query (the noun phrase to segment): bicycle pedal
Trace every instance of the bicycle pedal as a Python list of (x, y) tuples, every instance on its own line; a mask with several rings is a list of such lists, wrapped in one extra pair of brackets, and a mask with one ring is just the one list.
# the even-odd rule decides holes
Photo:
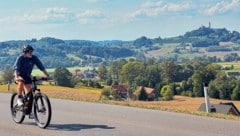
[(30, 115), (29, 113), (29, 119), (34, 119), (34, 116), (32, 112)]

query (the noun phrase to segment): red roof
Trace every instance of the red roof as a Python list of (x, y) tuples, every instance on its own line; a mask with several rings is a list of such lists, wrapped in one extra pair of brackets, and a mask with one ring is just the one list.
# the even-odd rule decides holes
[(127, 90), (127, 86), (121, 85), (113, 85), (112, 88), (113, 89), (117, 90), (119, 93), (127, 93), (128, 89)]

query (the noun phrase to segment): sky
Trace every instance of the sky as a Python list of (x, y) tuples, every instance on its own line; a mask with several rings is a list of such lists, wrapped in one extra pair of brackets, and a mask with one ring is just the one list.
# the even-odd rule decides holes
[(39, 39), (43, 37), (52, 37), (67, 40), (92, 40), (96, 41), (109, 40), (134, 40), (142, 36), (145, 36), (149, 38), (155, 38), (160, 37), (164, 38), (173, 37), (186, 34), (186, 32), (197, 29), (203, 25), (208, 26), (210, 21), (212, 28), (225, 28), (231, 31), (236, 31), (240, 32), (240, 0), (0, 0), (0, 42), (11, 40), (30, 40), (34, 38)]

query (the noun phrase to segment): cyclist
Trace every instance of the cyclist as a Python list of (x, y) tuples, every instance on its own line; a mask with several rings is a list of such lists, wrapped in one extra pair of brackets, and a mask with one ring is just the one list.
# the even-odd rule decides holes
[(28, 45), (24, 45), (23, 50), (23, 54), (18, 57), (14, 65), (14, 73), (15, 81), (16, 81), (18, 85), (17, 89), (18, 95), (17, 104), (20, 106), (24, 105), (23, 104), (23, 98), (22, 93), (23, 89), (26, 93), (30, 90), (32, 82), (31, 75), (34, 65), (35, 65), (43, 72), (47, 79), (48, 77), (49, 79), (49, 75), (42, 63), (38, 58), (37, 56), (33, 55), (33, 53), (32, 53), (34, 50), (32, 46)]

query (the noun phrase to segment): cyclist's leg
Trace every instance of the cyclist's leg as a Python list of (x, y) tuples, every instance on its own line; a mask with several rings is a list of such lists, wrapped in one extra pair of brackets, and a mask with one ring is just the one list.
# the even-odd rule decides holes
[(26, 94), (29, 90), (30, 90), (32, 81), (30, 76), (28, 76), (23, 74), (21, 75), (20, 75), (23, 80), (21, 81), (20, 79), (18, 82), (18, 89), (17, 87), (18, 91), (18, 98), (17, 102), (19, 106), (22, 106), (23, 104), (23, 97), (22, 95), (24, 90)]
[(23, 98), (22, 93), (24, 92), (22, 92), (24, 88), (24, 84), (23, 81), (18, 81), (17, 84), (18, 84), (17, 89), (18, 97), (17, 102), (18, 106), (22, 106), (23, 104)]
[(32, 97), (31, 99), (29, 94), (28, 94), (30, 91), (32, 83), (32, 80), (30, 76), (25, 76), (24, 79), (24, 83), (23, 87), (26, 95), (29, 95), (27, 97), (29, 98), (28, 101), (25, 102), (25, 112), (26, 114), (30, 114), (31, 113), (32, 101), (31, 103), (32, 99)]
[(23, 86), (26, 94), (27, 93), (29, 92), (31, 88), (31, 84), (24, 84)]
[(17, 84), (17, 90), (18, 96), (22, 96), (22, 92), (24, 88), (24, 84), (23, 81), (18, 81)]
[(32, 107), (31, 109), (32, 106), (32, 99), (30, 95), (31, 94), (28, 94), (31, 88), (31, 84), (24, 84), (24, 88), (25, 92), (28, 96), (26, 97), (28, 97), (28, 101), (25, 102), (25, 112), (26, 114), (30, 114), (31, 112)]
[(30, 76), (25, 75), (23, 76), (24, 82), (23, 86), (25, 93), (28, 93), (30, 91), (32, 83), (32, 80)]

